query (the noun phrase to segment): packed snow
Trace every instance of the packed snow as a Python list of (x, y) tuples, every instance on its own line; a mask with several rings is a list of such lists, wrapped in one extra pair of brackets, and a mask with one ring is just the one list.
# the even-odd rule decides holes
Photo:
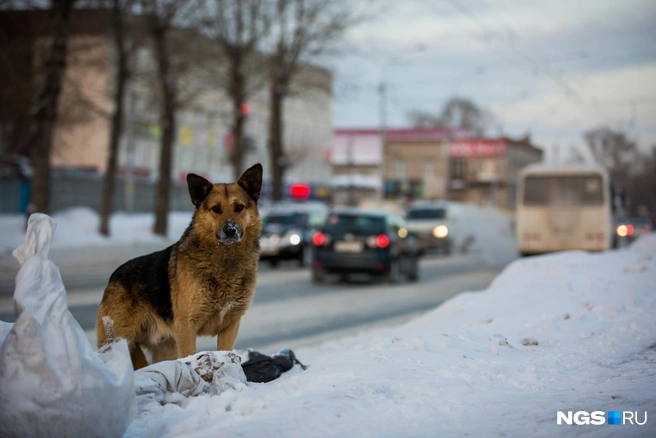
[[(410, 323), (297, 351), (298, 358), (311, 366), (303, 372), (298, 366), (277, 380), (266, 384), (248, 384), (213, 397), (203, 396), (188, 399), (183, 405), (152, 405), (142, 410), (125, 435), (130, 437), (183, 436), (303, 437), (496, 436), (656, 436), (656, 234), (643, 237), (631, 248), (599, 254), (572, 252), (518, 260), (510, 265), (485, 291), (464, 293)], [(557, 411), (633, 411), (644, 425), (556, 425)]]
[[(510, 264), (486, 290), (463, 293), (407, 324), (386, 328), (294, 351), (308, 369), (297, 366), (270, 383), (247, 383), (229, 352), (198, 353), (194, 357), (156, 364), (134, 373), (138, 412), (125, 433), (126, 437), (232, 436), (253, 437), (326, 437), (508, 436), (656, 436), (656, 234), (643, 237), (630, 247), (599, 254), (572, 252), (520, 259)], [(643, 425), (557, 425), (557, 412), (632, 411)], [(5, 402), (30, 397), (37, 399), (44, 388), (20, 378), (15, 385), (1, 388)], [(2, 364), (19, 371), (25, 365), (24, 358), (10, 358)], [(491, 223), (505, 233), (506, 222), (499, 217)], [(17, 292), (30, 279), (30, 275), (18, 277)], [(49, 334), (52, 345), (63, 345), (56, 332)], [(481, 249), (495, 255), (489, 248), (504, 249), (492, 241)], [(70, 415), (70, 424), (86, 421), (83, 415)], [(42, 288), (57, 280), (57, 275), (42, 283)], [(494, 232), (478, 236), (497, 240)], [(103, 403), (117, 403), (103, 394)], [(2, 324), (0, 332), (7, 333), (8, 324)]]
[[(162, 247), (179, 238), (191, 221), (192, 212), (173, 212), (169, 214), (169, 224), (166, 238), (156, 235), (152, 231), (154, 218), (152, 214), (139, 214), (117, 213), (113, 214), (110, 220), (110, 237), (104, 236), (99, 233), (100, 215), (94, 210), (87, 207), (75, 207), (55, 213), (52, 218), (57, 225), (57, 231), (53, 237), (52, 248), (96, 246), (101, 245), (114, 245), (142, 243), (162, 243)], [(25, 215), (0, 215), (0, 251), (10, 251), (22, 244), (25, 238)]]

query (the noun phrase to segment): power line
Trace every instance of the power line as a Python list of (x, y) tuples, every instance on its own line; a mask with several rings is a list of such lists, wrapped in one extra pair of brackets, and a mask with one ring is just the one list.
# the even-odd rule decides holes
[[(518, 49), (515, 45), (504, 39), (502, 39), (509, 49), (530, 66), (532, 70), (538, 74), (542, 72), (560, 88), (567, 96), (578, 104), (581, 104), (581, 99), (577, 92), (564, 80), (549, 70), (541, 66), (527, 54)], [(483, 23), (472, 11), (457, 0), (444, 0), (447, 2), (460, 13), (474, 23), (483, 33), (485, 43), (491, 48), (500, 53), (497, 48), (491, 42), (488, 37), (494, 37), (496, 32)], [(502, 25), (508, 34), (514, 38), (518, 38), (518, 33), (508, 25)], [(435, 14), (436, 12), (431, 3), (426, 3)]]

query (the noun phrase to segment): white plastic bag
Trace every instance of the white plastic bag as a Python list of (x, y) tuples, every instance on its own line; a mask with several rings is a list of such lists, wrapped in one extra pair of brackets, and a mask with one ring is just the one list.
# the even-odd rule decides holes
[[(17, 320), (3, 341), (0, 351), (0, 436), (40, 437), (45, 436), (70, 437), (74, 436), (115, 437), (122, 435), (136, 414), (136, 403), (134, 389), (134, 374), (126, 341), (118, 341), (101, 353), (94, 351), (84, 332), (68, 310), (65, 290), (58, 268), (47, 258), (54, 228), (52, 218), (42, 214), (32, 214), (29, 219), (25, 244), (14, 251), (14, 256), (23, 264), (17, 276), (14, 303)], [(3, 328), (9, 328), (5, 322)]]
[(237, 389), (244, 388), (247, 380), (242, 368), (240, 357), (233, 352), (215, 351), (206, 351), (184, 358), (156, 363), (135, 371), (135, 388), (140, 410), (145, 409), (148, 404), (152, 402), (159, 404), (173, 403), (181, 405), (185, 405), (187, 398), (203, 394), (210, 395), (217, 395), (229, 389)]

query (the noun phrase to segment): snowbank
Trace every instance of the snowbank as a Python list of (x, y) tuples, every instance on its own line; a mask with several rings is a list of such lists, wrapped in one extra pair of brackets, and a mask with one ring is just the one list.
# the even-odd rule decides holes
[[(168, 240), (153, 234), (152, 229), (155, 217), (151, 214), (137, 214), (117, 213), (113, 214), (110, 220), (110, 237), (106, 237), (98, 233), (100, 218), (98, 213), (88, 207), (75, 207), (57, 213), (51, 217), (57, 224), (57, 232), (53, 238), (52, 248), (103, 245), (146, 243), (165, 243), (179, 239), (191, 220), (192, 212), (173, 212), (169, 214)], [(21, 215), (0, 215), (0, 250), (12, 250), (23, 243), (25, 236), (24, 222), (25, 218)]]
[[(183, 407), (169, 404), (142, 411), (125, 436), (165, 436), (320, 437), (479, 436), (654, 436), (656, 432), (656, 292), (656, 236), (650, 234), (629, 249), (599, 254), (573, 252), (519, 260), (510, 265), (486, 291), (462, 294), (410, 324), (297, 352), (297, 356), (311, 367), (301, 373), (297, 368), (269, 384), (252, 384), (212, 397), (194, 397)], [(565, 411), (638, 411), (641, 422), (646, 410), (650, 414), (647, 425), (601, 426), (556, 425), (556, 412)]]

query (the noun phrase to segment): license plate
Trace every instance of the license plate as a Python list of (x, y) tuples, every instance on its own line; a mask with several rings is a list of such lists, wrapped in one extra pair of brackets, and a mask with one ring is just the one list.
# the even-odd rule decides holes
[(337, 241), (334, 247), (336, 252), (360, 252), (363, 250), (363, 246), (362, 242), (351, 242)]

